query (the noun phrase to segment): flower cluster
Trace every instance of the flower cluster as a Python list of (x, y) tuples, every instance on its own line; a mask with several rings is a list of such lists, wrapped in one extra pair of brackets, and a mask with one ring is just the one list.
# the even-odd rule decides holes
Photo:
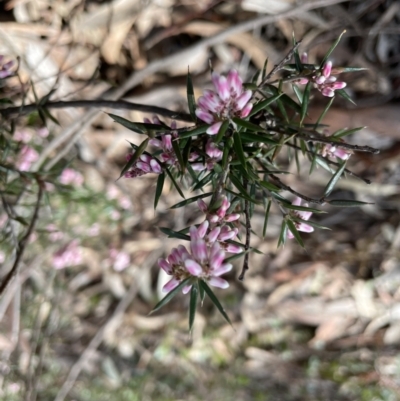
[[(229, 283), (220, 276), (228, 272), (232, 269), (232, 264), (228, 263), (223, 263), (225, 258), (225, 252), (221, 247), (218, 241), (209, 246), (211, 244), (204, 239), (207, 229), (206, 225), (200, 225), (198, 228), (194, 226), (190, 227), (190, 254), (183, 245), (179, 245), (178, 248), (174, 248), (169, 256), (165, 259), (159, 259), (157, 264), (169, 275), (173, 277), (163, 288), (163, 292), (169, 292), (179, 285), (180, 282), (190, 277), (202, 279), (206, 281), (213, 286), (224, 289), (229, 287)], [(190, 291), (192, 284), (189, 284), (183, 288), (184, 295)]]
[[(232, 265), (228, 263), (223, 263), (225, 257), (225, 253), (240, 253), (242, 250), (240, 246), (230, 241), (238, 235), (238, 228), (232, 228), (226, 223), (239, 220), (240, 214), (226, 214), (226, 213), (231, 204), (224, 195), (219, 202), (220, 205), (215, 212), (209, 212), (208, 208), (204, 201), (200, 200), (198, 202), (199, 207), (206, 215), (206, 220), (197, 227), (193, 226), (189, 228), (190, 236), (190, 244), (191, 254), (183, 245), (173, 249), (170, 255), (165, 259), (159, 259), (158, 264), (167, 274), (173, 277), (163, 288), (163, 292), (168, 292), (180, 284), (179, 283), (189, 277), (200, 278), (207, 281), (210, 285), (221, 288), (226, 288), (229, 286), (228, 282), (220, 277), (224, 273), (228, 272), (232, 269)], [(182, 288), (185, 294), (190, 290), (191, 284)]]
[(210, 135), (217, 134), (224, 120), (234, 117), (246, 118), (252, 109), (253, 104), (249, 102), (252, 96), (252, 90), (244, 90), (241, 78), (236, 70), (231, 70), (226, 77), (214, 72), (212, 74), (212, 80), (215, 90), (206, 90), (203, 95), (198, 100), (198, 107), (196, 110), (196, 114), (199, 119), (211, 125), (206, 132)]
[(4, 63), (4, 55), (0, 55), (0, 79), (4, 79), (14, 74), (13, 73), (11, 70), (11, 69), (14, 65), (15, 64), (14, 61), (11, 61)]
[[(162, 172), (162, 168), (156, 159), (151, 156), (146, 154), (142, 154), (136, 162), (131, 166), (129, 170), (125, 172), (124, 176), (127, 178), (135, 178), (143, 175), (148, 173), (152, 173), (161, 174)], [(133, 156), (133, 154), (129, 154), (126, 158), (128, 162)]]
[(24, 145), (21, 150), (19, 155), (18, 156), (17, 168), (21, 171), (29, 171), (31, 167), (32, 164), (38, 160), (39, 156), (38, 152), (34, 149), (28, 145)]
[(348, 160), (351, 155), (351, 153), (347, 150), (338, 147), (331, 144), (325, 144), (322, 149), (321, 155), (324, 157), (328, 156), (331, 157), (335, 157), (339, 158), (343, 160)]
[[(307, 221), (311, 218), (312, 212), (307, 211), (291, 210), (290, 213), (291, 215), (299, 218), (303, 220)], [(314, 229), (311, 225), (301, 222), (293, 221), (294, 224), (297, 230), (303, 232), (310, 233), (314, 231)], [(292, 205), (297, 206), (301, 206), (301, 200), (298, 196), (292, 203)], [(287, 232), (287, 238), (291, 239), (295, 238), (294, 237), (293, 233), (289, 230)], [(306, 202), (303, 206), (307, 207), (308, 205)]]
[[(315, 88), (321, 92), (323, 96), (329, 97), (333, 97), (335, 93), (335, 90), (337, 90), (345, 88), (347, 84), (341, 81), (337, 81), (336, 77), (332, 76), (332, 62), (328, 60), (324, 65), (321, 71), (311, 77), (312, 78), (304, 77), (299, 79), (297, 83), (303, 84), (307, 84), (308, 82), (312, 82)], [(307, 62), (307, 55), (303, 54), (301, 59), (303, 63)]]

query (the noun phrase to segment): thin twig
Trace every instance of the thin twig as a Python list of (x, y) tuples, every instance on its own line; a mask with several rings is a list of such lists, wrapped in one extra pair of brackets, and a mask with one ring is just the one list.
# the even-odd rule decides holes
[(20, 262), (22, 258), (25, 248), (30, 236), (32, 233), (38, 217), (40, 206), (40, 204), (43, 192), (42, 183), (38, 180), (38, 194), (36, 203), (33, 215), (31, 221), (27, 230), (24, 236), (20, 239), (18, 243), (18, 247), (15, 260), (13, 265), (11, 269), (3, 279), (0, 285), (0, 296), (2, 295), (14, 276), (15, 276), (18, 270)]
[(272, 76), (283, 68), (285, 64), (286, 64), (290, 61), (293, 56), (293, 55), (300, 45), (301, 44), (301, 40), (299, 40), (284, 58), (276, 65), (274, 67), (266, 76), (258, 86), (259, 88), (266, 84), (271, 77)]
[(138, 104), (122, 100), (113, 101), (111, 100), (96, 99), (94, 100), (59, 101), (53, 102), (48, 102), (40, 105), (35, 103), (2, 109), (0, 109), (0, 114), (4, 117), (11, 117), (21, 115), (25, 115), (40, 109), (38, 108), (51, 109), (78, 108), (108, 108), (124, 110), (133, 110), (157, 114), (177, 120), (189, 122), (193, 121), (190, 115), (186, 113), (175, 112), (165, 108), (154, 106)]
[(277, 186), (288, 191), (306, 201), (310, 203), (314, 203), (317, 204), (322, 205), (326, 203), (325, 199), (316, 199), (308, 197), (294, 190), (290, 187), (283, 183), (279, 178), (272, 174), (268, 175), (270, 177), (276, 181)]
[[(246, 198), (245, 202), (245, 206), (244, 211), (246, 222), (246, 233), (245, 252), (242, 270), (238, 278), (241, 281), (243, 281), (245, 276), (246, 271), (249, 269), (249, 262), (248, 264), (249, 256), (250, 243), (251, 235), (251, 228), (250, 209), (250, 205), (248, 200)], [(246, 179), (243, 180), (243, 185), (247, 192), (247, 188), (248, 180)]]

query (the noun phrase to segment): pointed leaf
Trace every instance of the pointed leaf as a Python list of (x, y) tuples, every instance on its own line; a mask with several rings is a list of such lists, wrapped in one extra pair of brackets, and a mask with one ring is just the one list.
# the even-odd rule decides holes
[(172, 174), (169, 170), (169, 168), (166, 168), (165, 171), (166, 171), (174, 186), (177, 190), (181, 197), (185, 199), (185, 197), (182, 191), (178, 185), (175, 179)]
[(160, 231), (167, 235), (170, 238), (175, 238), (190, 241), (190, 236), (187, 235), (180, 232), (175, 231), (166, 227), (158, 227)]
[(191, 289), (190, 295), (189, 312), (189, 330), (191, 333), (196, 313), (197, 300), (198, 296), (198, 291), (197, 286), (193, 285)]
[(229, 318), (224, 309), (220, 303), (218, 299), (210, 288), (205, 281), (201, 280), (200, 280), (199, 284), (204, 290), (214, 304), (225, 319), (232, 327), (232, 324)]
[(340, 178), (345, 168), (346, 162), (343, 162), (336, 172), (331, 178), (326, 187), (324, 191), (324, 197), (326, 197), (330, 195), (336, 184)]
[(193, 129), (186, 130), (182, 131), (178, 131), (179, 138), (183, 139), (202, 134), (206, 132), (210, 125), (206, 124), (204, 124), (193, 128)]
[(366, 126), (362, 126), (364, 127), (359, 127), (351, 129), (341, 129), (337, 131), (332, 134), (332, 137), (337, 138), (341, 138), (345, 136), (347, 136), (353, 133), (366, 128)]
[(116, 115), (109, 113), (107, 114), (116, 122), (122, 125), (130, 130), (140, 134), (145, 134), (146, 132), (143, 128), (138, 126), (139, 125), (126, 119), (117, 115)]
[(305, 88), (303, 95), (301, 109), (301, 118), (300, 125), (302, 125), (305, 117), (307, 113), (309, 105), (309, 100), (311, 88), (311, 82), (308, 82)]
[(268, 200), (268, 204), (266, 209), (265, 211), (265, 215), (263, 229), (263, 238), (265, 238), (267, 228), (268, 224), (269, 214), (272, 202), (270, 201), (272, 200)]
[(157, 304), (149, 314), (150, 315), (162, 308), (164, 306), (171, 301), (174, 296), (186, 285), (191, 278), (192, 277), (188, 277), (188, 278), (184, 280), (175, 288), (171, 291), (158, 303)]
[(288, 227), (285, 219), (283, 219), (282, 222), (280, 234), (278, 242), (278, 247), (285, 244), (287, 237), (287, 233)]
[(336, 200), (330, 200), (328, 203), (333, 206), (338, 207), (358, 207), (366, 205), (373, 204), (373, 203), (359, 201), (353, 200), (340, 200), (334, 199)]
[(332, 45), (326, 54), (321, 62), (320, 67), (320, 69), (324, 67), (323, 66), (339, 43), (342, 37), (346, 31), (345, 29), (340, 35), (338, 38)]
[(226, 132), (229, 126), (230, 121), (229, 120), (225, 120), (222, 124), (216, 136), (215, 143), (218, 144), (220, 143), (225, 135)]
[(210, 193), (207, 193), (196, 196), (193, 197), (180, 202), (170, 207), (170, 209), (176, 209), (187, 205), (191, 203), (195, 202), (199, 199), (205, 198), (213, 195), (213, 192), (208, 192)]
[(182, 154), (180, 149), (179, 144), (177, 140), (173, 140), (172, 142), (172, 146), (175, 154), (178, 160), (182, 173), (186, 172), (185, 171), (185, 166)]
[(197, 118), (195, 112), (196, 107), (196, 103), (194, 93), (193, 85), (190, 73), (188, 69), (187, 80), (187, 94), (188, 106), (190, 114), (194, 122)]
[(304, 244), (300, 235), (292, 220), (288, 219), (287, 220), (286, 222), (289, 229), (292, 233), (294, 237), (301, 247), (304, 248)]
[(284, 93), (278, 93), (278, 94), (259, 102), (256, 104), (254, 106), (249, 116), (250, 117), (256, 114), (260, 111), (265, 109), (269, 106), (274, 102), (278, 100), (283, 94)]
[(319, 117), (316, 123), (315, 124), (314, 129), (316, 130), (325, 116), (327, 112), (333, 103), (334, 99), (334, 97), (332, 97), (328, 103)]
[(247, 170), (246, 157), (243, 151), (243, 148), (240, 135), (239, 132), (235, 131), (233, 135), (233, 141), (234, 139), (233, 145), (236, 155), (241, 164), (245, 170)]
[(160, 196), (161, 196), (165, 180), (165, 174), (164, 172), (158, 176), (155, 194), (154, 203), (154, 209), (156, 209)]
[(136, 162), (143, 153), (145, 150), (149, 141), (149, 138), (146, 138), (137, 148), (137, 149), (130, 159), (127, 163), (122, 170), (120, 175), (119, 178), (121, 178)]
[(356, 104), (347, 93), (344, 89), (338, 89), (340, 90), (335, 90), (335, 95), (336, 93), (338, 94), (342, 97), (350, 102), (354, 105), (356, 105)]

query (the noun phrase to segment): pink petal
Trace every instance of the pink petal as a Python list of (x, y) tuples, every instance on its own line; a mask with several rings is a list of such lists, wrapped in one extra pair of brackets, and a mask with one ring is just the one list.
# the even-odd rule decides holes
[(201, 275), (203, 271), (202, 266), (192, 259), (186, 259), (184, 263), (187, 270), (190, 274), (197, 277)]
[(235, 237), (236, 233), (232, 230), (231, 230), (221, 233), (218, 239), (220, 241), (226, 241), (231, 239)]
[(319, 85), (323, 84), (325, 82), (326, 78), (325, 76), (319, 76), (315, 78), (315, 82)]
[(342, 89), (346, 87), (347, 85), (347, 83), (346, 82), (338, 81), (339, 82), (335, 82), (329, 86), (334, 90)]
[(330, 76), (332, 68), (332, 63), (333, 62), (329, 61), (326, 63), (325, 64), (323, 68), (323, 70), (322, 72), (325, 78), (328, 78)]
[(164, 135), (162, 138), (162, 142), (164, 150), (168, 151), (172, 151), (173, 147), (172, 146), (172, 136), (170, 135)]
[(310, 233), (314, 231), (314, 227), (313, 227), (309, 225), (304, 223), (300, 223), (297, 228), (299, 232), (300, 231), (308, 233)]
[(294, 237), (294, 236), (290, 230), (288, 228), (287, 235), (288, 240), (289, 239), (293, 239)]
[(220, 122), (215, 123), (208, 128), (206, 132), (209, 135), (216, 135), (219, 131), (220, 128), (222, 124), (221, 120)]
[(164, 259), (160, 258), (159, 260), (158, 258), (158, 263), (159, 267), (163, 269), (168, 275), (171, 275), (172, 273), (172, 268), (168, 262)]
[(187, 250), (185, 246), (181, 245), (179, 245), (177, 249), (179, 257), (179, 260), (183, 262), (187, 259), (190, 258), (190, 255)]
[(230, 93), (236, 96), (237, 98), (242, 92), (242, 87), (243, 83), (237, 71), (233, 69), (228, 73), (227, 80), (230, 89)]
[(201, 238), (199, 234), (198, 230), (196, 226), (191, 226), (189, 230), (191, 240), (194, 239), (199, 239)]
[(206, 213), (208, 209), (207, 204), (201, 199), (200, 198), (197, 202), (197, 204), (199, 208), (202, 212)]
[(333, 97), (334, 95), (334, 90), (333, 90), (330, 88), (324, 88), (321, 93), (323, 93), (321, 94), (327, 97)]
[(302, 198), (296, 197), (292, 203), (292, 205), (296, 206), (300, 206), (301, 204), (301, 199)]
[(303, 52), (300, 58), (301, 59), (301, 63), (306, 64), (308, 61), (308, 54), (305, 52)]
[(225, 249), (226, 252), (237, 254), (242, 252), (242, 248), (238, 245), (234, 244), (227, 243), (229, 244), (226, 244)]
[(308, 83), (309, 81), (309, 79), (307, 78), (301, 78), (297, 81), (299, 84), (303, 84), (304, 85)]
[(220, 75), (214, 72), (212, 74), (212, 81), (217, 92), (220, 98), (224, 101), (228, 100), (230, 96), (229, 84), (228, 83), (226, 77)]
[(191, 290), (192, 286), (193, 285), (188, 285), (184, 286), (182, 290), (183, 294), (186, 294)]
[(163, 286), (162, 291), (163, 293), (167, 293), (174, 289), (175, 288), (179, 285), (181, 281), (175, 278), (173, 278)]
[(222, 275), (232, 270), (233, 265), (229, 263), (224, 263), (226, 264), (222, 264), (219, 268), (214, 270), (212, 273), (212, 275), (217, 277)]
[(149, 144), (156, 147), (160, 148), (162, 146), (162, 142), (160, 140), (153, 138), (154, 139), (150, 139)]
[(159, 174), (163, 173), (162, 172), (162, 169), (158, 162), (154, 159), (150, 161), (150, 165), (153, 172)]
[(346, 150), (339, 148), (335, 150), (334, 155), (339, 158), (343, 160), (347, 160), (350, 156), (350, 152), (349, 154)]
[(191, 250), (192, 254), (195, 258), (195, 259), (201, 263), (204, 263), (207, 259), (207, 247), (205, 241), (202, 239), (193, 238), (195, 239), (191, 240), (190, 244), (191, 246)]
[(204, 164), (200, 163), (192, 163), (191, 166), (194, 171), (202, 171), (206, 169), (206, 166)]
[(213, 286), (218, 288), (225, 289), (229, 287), (229, 283), (225, 280), (219, 277), (211, 277), (208, 279), (208, 283)]
[(213, 271), (219, 269), (221, 265), (225, 258), (225, 252), (221, 249), (218, 250), (218, 251), (214, 253), (212, 257), (210, 255), (210, 267)]
[(250, 90), (246, 90), (236, 101), (236, 110), (242, 110), (247, 103), (248, 103), (252, 96), (252, 91)]
[(240, 114), (240, 117), (243, 118), (247, 117), (250, 113), (253, 107), (253, 105), (252, 103), (248, 103), (242, 110)]
[(201, 120), (209, 124), (212, 124), (214, 121), (214, 117), (209, 113), (199, 108), (198, 107), (195, 111), (196, 116)]
[(222, 227), (218, 226), (211, 230), (207, 237), (209, 242), (212, 243), (214, 243), (217, 239), (219, 235), (221, 228)]
[(209, 222), (206, 220), (198, 226), (198, 234), (200, 238), (204, 238), (205, 235), (207, 231), (209, 226)]
[(238, 220), (240, 218), (240, 214), (236, 213), (231, 214), (227, 215), (224, 217), (224, 221), (227, 222), (232, 222)]
[(144, 162), (140, 162), (140, 161), (136, 163), (137, 168), (138, 168), (146, 173), (150, 173), (152, 170), (149, 164), (148, 164)]

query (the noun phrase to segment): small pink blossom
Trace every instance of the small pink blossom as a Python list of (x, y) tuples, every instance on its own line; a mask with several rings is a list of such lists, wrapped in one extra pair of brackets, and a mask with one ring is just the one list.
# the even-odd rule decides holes
[(124, 270), (129, 266), (131, 262), (130, 257), (128, 253), (124, 251), (120, 251), (114, 248), (113, 248), (111, 249), (110, 250), (110, 260), (114, 270), (119, 272)]
[(65, 168), (59, 178), (59, 181), (64, 185), (71, 185), (80, 186), (83, 184), (84, 180), (82, 174), (75, 170), (70, 168)]
[(331, 144), (325, 144), (322, 149), (321, 155), (325, 157), (327, 156), (332, 157), (336, 157), (345, 160), (349, 159), (351, 155), (351, 152), (345, 149), (341, 148), (338, 147)]
[(314, 87), (320, 91), (324, 96), (329, 97), (333, 97), (335, 94), (335, 90), (344, 89), (347, 85), (346, 83), (341, 81), (337, 81), (336, 77), (331, 74), (335, 72), (332, 68), (332, 63), (333, 62), (329, 61), (324, 64), (321, 71), (314, 75), (310, 78), (302, 77), (297, 80), (297, 83), (302, 84), (307, 84), (308, 82), (312, 82)]
[(38, 160), (39, 156), (38, 152), (34, 149), (26, 145), (24, 145), (21, 150), (19, 155), (18, 158), (17, 168), (21, 171), (29, 171), (30, 168), (32, 164), (33, 163)]
[(45, 228), (47, 229), (49, 234), (49, 238), (51, 242), (56, 242), (62, 240), (64, 237), (64, 233), (58, 229), (56, 225), (54, 224), (50, 224)]
[(196, 114), (199, 119), (211, 125), (206, 132), (210, 135), (216, 135), (221, 127), (223, 121), (230, 118), (235, 117), (245, 118), (249, 115), (253, 105), (249, 102), (252, 96), (252, 91), (248, 90), (244, 90), (241, 78), (236, 70), (231, 70), (226, 77), (214, 72), (212, 74), (212, 80), (215, 90), (205, 90), (203, 95), (198, 100), (198, 106), (196, 110)]
[(4, 59), (4, 55), (0, 55), (0, 79), (4, 79), (14, 74), (13, 73), (11, 70), (15, 63), (14, 61), (9, 61), (5, 63), (3, 63)]
[[(163, 292), (169, 292), (179, 285), (182, 281), (188, 278), (198, 278), (206, 281), (213, 286), (224, 289), (229, 287), (229, 283), (220, 276), (230, 271), (233, 266), (229, 263), (223, 263), (225, 258), (225, 252), (217, 241), (208, 245), (204, 237), (208, 227), (208, 222), (196, 227), (194, 226), (190, 227), (190, 253), (185, 247), (181, 245), (171, 251), (171, 254), (165, 259), (159, 259), (158, 264), (168, 275), (172, 276), (171, 280), (163, 287)], [(183, 293), (188, 293), (193, 285), (188, 283), (183, 289)]]
[(82, 258), (80, 250), (78, 246), (78, 240), (74, 240), (62, 248), (53, 255), (53, 267), (58, 270), (71, 266), (77, 265), (82, 262)]
[[(139, 158), (124, 175), (127, 178), (135, 178), (144, 175), (148, 173), (152, 173), (161, 174), (162, 172), (162, 168), (156, 159), (151, 156), (146, 154), (142, 154)], [(128, 161), (132, 158), (133, 154), (128, 154), (127, 159)]]
[[(294, 210), (290, 210), (290, 214), (303, 220), (309, 220), (313, 212)], [(314, 231), (314, 229), (311, 225), (305, 224), (307, 223), (293, 221), (294, 224), (297, 230), (303, 232), (310, 233)], [(292, 205), (299, 206), (301, 206), (301, 200), (298, 196), (292, 203)], [(292, 232), (288, 228), (287, 234), (287, 238), (291, 239), (295, 238)], [(306, 202), (303, 206), (307, 207), (308, 205)]]

